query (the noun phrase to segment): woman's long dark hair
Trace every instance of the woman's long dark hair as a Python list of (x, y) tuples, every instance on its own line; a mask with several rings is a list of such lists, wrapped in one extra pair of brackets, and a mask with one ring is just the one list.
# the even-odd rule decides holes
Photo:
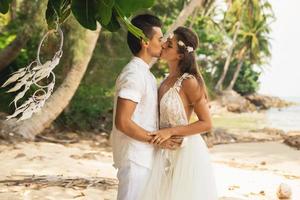
[[(199, 68), (196, 60), (196, 56), (195, 52), (199, 44), (199, 40), (197, 34), (193, 31), (192, 30), (185, 27), (179, 27), (174, 31), (174, 35), (177, 40), (177, 41), (181, 41), (186, 45), (182, 46), (177, 43), (178, 49), (178, 53), (182, 55), (182, 57), (180, 61), (179, 62), (178, 66), (180, 70), (181, 74), (187, 73), (193, 75), (198, 81), (203, 92), (204, 92), (204, 96), (208, 101), (208, 96), (206, 87), (204, 79), (199, 70)], [(188, 46), (193, 48), (193, 52), (189, 52), (187, 49)]]

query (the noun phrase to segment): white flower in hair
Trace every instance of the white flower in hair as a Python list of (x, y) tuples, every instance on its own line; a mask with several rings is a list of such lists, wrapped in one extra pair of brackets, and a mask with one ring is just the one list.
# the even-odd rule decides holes
[(187, 46), (187, 50), (189, 53), (194, 51), (193, 47)]
[(178, 45), (183, 46), (185, 47), (188, 52), (189, 53), (194, 51), (193, 47), (189, 46), (187, 46), (183, 43), (185, 42), (182, 42), (180, 39), (178, 42)]
[(169, 35), (169, 39), (172, 39), (174, 37), (174, 33), (170, 33)]
[(182, 46), (186, 46), (185, 45), (180, 39), (178, 42), (178, 45)]

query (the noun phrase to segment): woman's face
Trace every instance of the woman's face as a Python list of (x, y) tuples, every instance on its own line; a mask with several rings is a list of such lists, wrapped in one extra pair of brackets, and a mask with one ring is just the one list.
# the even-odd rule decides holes
[(178, 52), (178, 48), (177, 41), (176, 37), (172, 36), (174, 37), (169, 37), (165, 43), (163, 43), (162, 47), (162, 51), (161, 56), (160, 58), (167, 61), (176, 61), (180, 60), (180, 54)]

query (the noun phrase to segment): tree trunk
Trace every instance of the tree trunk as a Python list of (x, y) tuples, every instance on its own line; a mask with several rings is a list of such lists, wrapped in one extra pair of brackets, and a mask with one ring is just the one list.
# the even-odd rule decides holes
[(197, 16), (198, 16), (199, 9), (198, 11), (199, 8), (200, 7), (196, 8), (193, 12), (193, 14), (191, 18), (191, 23), (189, 24), (189, 28), (192, 29)]
[(229, 85), (226, 89), (227, 90), (232, 90), (234, 86), (240, 72), (242, 66), (244, 62), (245, 54), (247, 48), (245, 46), (241, 51), (240, 53), (238, 65), (237, 66), (232, 79)]
[(223, 90), (223, 83), (225, 79), (226, 75), (228, 71), (231, 60), (231, 59), (233, 52), (234, 47), (236, 43), (237, 35), (240, 28), (240, 23), (238, 22), (236, 31), (235, 31), (232, 44), (229, 50), (228, 55), (226, 59), (226, 61), (223, 68), (223, 71), (220, 78), (217, 83), (215, 87), (215, 90), (219, 92)]
[(169, 28), (166, 35), (171, 32), (175, 30), (178, 26), (183, 26), (187, 20), (189, 16), (193, 14), (194, 10), (202, 6), (202, 4), (203, 0), (191, 0), (189, 4), (183, 8), (183, 9), (178, 16), (176, 20)]
[(17, 0), (12, 0), (12, 1), (10, 5), (10, 20), (15, 20), (17, 11)]
[[(24, 25), (14, 40), (0, 52), (0, 72), (13, 61), (17, 58), (22, 49), (27, 43), (30, 38), (31, 34), (38, 32), (41, 32), (41, 24), (44, 24), (43, 14), (46, 3), (45, 1), (40, 0), (36, 2), (38, 3), (24, 1), (20, 12), (23, 13), (19, 16), (28, 16), (24, 20)], [(34, 23), (31, 22), (34, 21)]]
[(6, 68), (11, 62), (15, 60), (21, 51), (21, 50), (26, 44), (30, 37), (27, 31), (22, 32), (18, 34), (14, 40), (4, 49), (0, 52), (0, 61), (1, 59), (0, 66), (0, 72)]
[[(14, 125), (10, 131), (11, 132), (17, 135), (22, 135), (26, 139), (34, 139), (35, 136), (40, 133), (52, 123), (59, 115), (69, 103), (76, 91), (84, 75), (88, 65), (91, 58), (99, 36), (100, 28), (96, 31), (90, 31), (82, 28), (80, 25), (76, 24), (76, 25), (70, 33), (74, 40), (74, 45), (64, 53), (72, 53), (72, 66), (61, 85), (57, 88), (51, 96), (46, 102), (44, 106), (40, 112), (33, 115), (30, 119), (22, 121)], [(76, 35), (79, 31), (81, 36), (77, 37)]]

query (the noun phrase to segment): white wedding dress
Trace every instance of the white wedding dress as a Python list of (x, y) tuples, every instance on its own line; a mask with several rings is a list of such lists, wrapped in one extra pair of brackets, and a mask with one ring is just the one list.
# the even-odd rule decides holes
[[(175, 151), (163, 149), (157, 149), (155, 154), (154, 163), (150, 179), (145, 190), (139, 200), (217, 200), (217, 194), (215, 180), (211, 164), (210, 156), (206, 144), (199, 133), (191, 136), (187, 136), (183, 147)], [(186, 114), (179, 92), (183, 79), (194, 77), (186, 73), (182, 77), (178, 79), (174, 86), (165, 93), (160, 102), (160, 128), (174, 127), (188, 124), (188, 120)]]

